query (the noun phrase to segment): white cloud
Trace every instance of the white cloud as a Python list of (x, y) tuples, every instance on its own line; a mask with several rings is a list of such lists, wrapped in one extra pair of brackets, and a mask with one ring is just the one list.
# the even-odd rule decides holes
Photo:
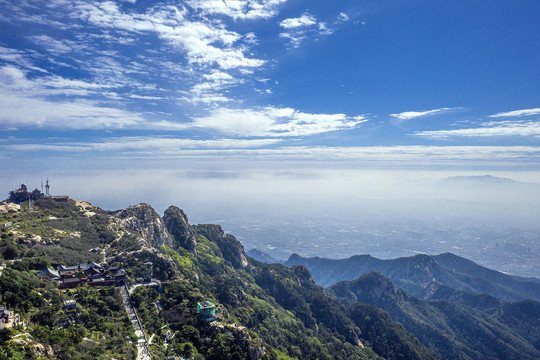
[(492, 137), (515, 136), (531, 136), (540, 138), (540, 122), (528, 121), (504, 121), (500, 122), (484, 122), (481, 127), (475, 128), (448, 130), (425, 131), (415, 132), (414, 135), (436, 138), (463, 137)]
[(207, 15), (224, 15), (236, 19), (244, 19), (249, 20), (269, 18), (275, 16), (279, 5), (287, 1), (288, 0), (188, 0), (187, 3), (192, 7), (197, 9)]
[(319, 34), (322, 35), (330, 35), (334, 33), (335, 29), (328, 28), (326, 24), (327, 23), (321, 22), (318, 25), (319, 30)]
[[(329, 27), (327, 23), (322, 21), (319, 22), (314, 16), (308, 13), (305, 13), (299, 17), (292, 18), (288, 18), (280, 22), (280, 25), (285, 31), (279, 34), (280, 37), (289, 40), (289, 46), (296, 48), (298, 48), (305, 39), (310, 38), (314, 38), (318, 39), (318, 37), (332, 35), (336, 30), (336, 28)], [(340, 15), (333, 25), (337, 25), (344, 22), (344, 17)], [(345, 16), (347, 14), (341, 13)]]
[(338, 15), (338, 22), (344, 22), (349, 21), (350, 18), (349, 17), (346, 13), (342, 12)]
[(59, 55), (69, 53), (75, 49), (73, 48), (80, 47), (73, 42), (65, 40), (61, 41), (54, 39), (47, 35), (36, 35), (28, 38), (38, 44), (44, 48), (49, 52)]
[(291, 159), (316, 160), (320, 161), (345, 160), (376, 164), (383, 163), (401, 163), (414, 164), (419, 163), (426, 164), (433, 163), (446, 163), (453, 161), (465, 162), (472, 161), (500, 162), (509, 161), (520, 161), (526, 158), (534, 158), (540, 161), (540, 148), (532, 146), (420, 146), (396, 146), (350, 147), (333, 147), (325, 146), (307, 147), (303, 146), (253, 150), (259, 154), (277, 158), (282, 157)]
[(252, 45), (257, 45), (258, 43), (258, 39), (256, 35), (256, 34), (251, 32), (251, 33), (244, 34), (243, 38), (244, 42), (245, 42)]
[(531, 109), (527, 109), (517, 110), (507, 112), (503, 112), (491, 115), (489, 116), (492, 117), (508, 117), (517, 116), (515, 117), (522, 116), (529, 116), (536, 115), (540, 114), (540, 108), (535, 108)]
[(194, 21), (187, 20), (184, 13), (172, 6), (156, 8), (145, 14), (133, 14), (123, 13), (116, 4), (109, 2), (88, 4), (79, 2), (76, 7), (76, 15), (82, 19), (102, 28), (119, 29), (135, 33), (153, 33), (170, 44), (184, 50), (189, 64), (210, 65), (216, 64), (223, 69), (259, 67), (265, 64), (263, 60), (246, 57), (247, 48), (233, 45), (242, 38), (238, 33), (228, 30), (218, 23), (214, 25), (208, 22)]
[(65, 94), (84, 93), (90, 89), (100, 89), (107, 86), (64, 79), (57, 76), (41, 78), (37, 81), (32, 81), (27, 78), (25, 72), (13, 66), (5, 66), (0, 69), (0, 107), (2, 111), (0, 115), (0, 125), (7, 127), (50, 127), (64, 129), (90, 129), (131, 127), (142, 123), (144, 120), (141, 114), (100, 105), (92, 101), (81, 100), (77, 101), (56, 100), (46, 99), (48, 95), (61, 93)]
[(441, 113), (446, 112), (453, 110), (462, 109), (458, 107), (454, 107), (452, 108), (442, 108), (424, 111), (408, 111), (400, 113), (392, 114), (389, 115), (393, 117), (394, 117), (401, 120), (410, 120), (419, 117)]
[(317, 24), (316, 18), (313, 16), (309, 14), (303, 14), (302, 16), (295, 18), (289, 18), (284, 20), (280, 22), (280, 26), (286, 29), (291, 29), (301, 27), (311, 26)]
[(306, 39), (306, 36), (304, 32), (295, 32), (297, 33), (283, 32), (285, 33), (280, 33), (279, 36), (283, 38), (289, 39), (289, 45), (295, 48), (298, 48), (302, 42)]
[(21, 94), (30, 97), (37, 96), (49, 96), (61, 94), (64, 95), (80, 95), (85, 96), (92, 92), (96, 92), (119, 87), (119, 84), (91, 83), (80, 80), (68, 79), (55, 75), (36, 77), (31, 80), (27, 78), (26, 71), (14, 66), (7, 65), (0, 68), (0, 89), (11, 92), (16, 91), (25, 93)]
[(289, 108), (266, 107), (257, 109), (236, 109), (220, 108), (212, 111), (208, 116), (195, 118), (192, 125), (197, 127), (216, 130), (222, 133), (240, 136), (267, 136), (280, 137), (305, 136), (340, 130), (349, 129), (353, 128), (366, 121), (363, 117), (349, 117), (344, 114), (313, 114), (305, 113)]
[(6, 93), (0, 92), (0, 108), (4, 109), (0, 117), (0, 126), (29, 127), (68, 129), (92, 129), (136, 127), (139, 124), (143, 123), (144, 120), (141, 114), (124, 110), (104, 106), (91, 102), (84, 101), (74, 102), (56, 102)]
[(219, 71), (215, 71), (210, 74), (205, 74), (202, 76), (208, 80), (215, 81), (229, 81), (233, 80), (233, 78), (230, 74), (223, 72)]
[[(39, 84), (51, 89), (51, 94), (80, 97), (91, 99), (109, 97), (104, 101), (131, 102), (137, 98), (127, 94), (137, 94), (142, 82), (160, 84), (161, 90), (169, 92), (166, 98), (179, 99), (183, 102), (212, 106), (235, 101), (226, 94), (231, 88), (248, 82), (247, 78), (252, 77), (256, 70), (264, 66), (267, 62), (254, 54), (253, 48), (259, 42), (254, 32), (241, 33), (234, 31), (234, 24), (226, 23), (219, 14), (239, 19), (266, 18), (276, 13), (280, 4), (287, 0), (265, 0), (189, 1), (177, 6), (149, 4), (135, 8), (121, 2), (89, 0), (52, 0), (39, 10), (43, 13), (37, 18), (33, 18), (25, 2), (10, 4), (5, 16), (14, 24), (21, 19), (30, 23), (36, 22), (52, 28), (40, 35), (27, 36), (36, 50), (16, 50), (0, 47), (0, 58), (26, 70), (45, 71), (33, 65), (39, 63), (54, 72), (58, 66), (71, 67), (82, 82), (101, 84), (102, 89), (76, 85), (61, 87), (56, 84)], [(46, 82), (54, 79), (31, 76), (33, 82)], [(227, 74), (228, 78), (215, 79), (215, 73)], [(104, 86), (113, 86), (115, 91), (105, 91)], [(153, 97), (150, 92), (139, 96)], [(68, 33), (57, 29), (70, 29)], [(132, 52), (137, 47), (137, 56)]]
[(153, 96), (147, 96), (143, 95), (131, 94), (132, 95), (128, 95), (128, 97), (136, 99), (151, 100), (163, 100), (167, 99), (165, 97)]
[(32, 62), (28, 59), (28, 55), (22, 51), (4, 47), (0, 46), (0, 59), (21, 67), (23, 67), (29, 70), (38, 71), (38, 72), (47, 73), (47, 71), (41, 68), (34, 66)]

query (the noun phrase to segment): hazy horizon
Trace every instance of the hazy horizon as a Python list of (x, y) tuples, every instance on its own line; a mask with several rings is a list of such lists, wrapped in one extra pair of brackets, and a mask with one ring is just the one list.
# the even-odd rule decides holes
[[(432, 171), (418, 172), (344, 169), (304, 170), (285, 169), (258, 171), (157, 171), (110, 171), (106, 173), (84, 171), (76, 175), (60, 172), (49, 178), (52, 195), (68, 195), (108, 210), (116, 210), (143, 202), (151, 205), (161, 215), (168, 206), (178, 206), (185, 211), (191, 223), (217, 223), (240, 240), (247, 250), (256, 248), (284, 261), (292, 253), (308, 256), (342, 258), (360, 254), (368, 254), (381, 258), (392, 258), (422, 253), (433, 254), (451, 252), (495, 269), (518, 275), (540, 277), (540, 265), (535, 260), (540, 254), (540, 247), (537, 240), (540, 235), (540, 184), (510, 179), (512, 172), (494, 172)], [(29, 188), (40, 188), (41, 176), (28, 179)], [(18, 183), (8, 186), (10, 180), (2, 176), (2, 190), (15, 189)], [(520, 180), (534, 180), (535, 174), (531, 173)]]

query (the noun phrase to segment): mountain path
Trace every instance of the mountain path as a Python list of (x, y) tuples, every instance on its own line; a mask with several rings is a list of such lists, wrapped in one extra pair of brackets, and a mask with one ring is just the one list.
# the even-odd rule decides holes
[(124, 305), (129, 318), (133, 325), (138, 339), (137, 344), (138, 353), (137, 354), (137, 360), (151, 360), (151, 356), (148, 351), (148, 342), (145, 334), (140, 322), (140, 320), (136, 312), (130, 299), (129, 293), (126, 285), (120, 288), (120, 289)]

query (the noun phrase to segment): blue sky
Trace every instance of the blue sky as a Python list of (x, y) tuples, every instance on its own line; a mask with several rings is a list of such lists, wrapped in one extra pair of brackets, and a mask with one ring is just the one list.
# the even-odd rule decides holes
[(343, 166), (361, 168), (506, 172), (527, 172), (529, 180), (539, 182), (540, 155), (540, 1), (494, 1), (269, 0), (103, 1), (81, 0), (20, 1), (0, 0), (0, 156), (5, 168), (4, 177), (49, 176), (56, 171), (112, 171), (155, 168), (166, 170), (188, 169), (198, 171), (289, 167), (294, 169)]

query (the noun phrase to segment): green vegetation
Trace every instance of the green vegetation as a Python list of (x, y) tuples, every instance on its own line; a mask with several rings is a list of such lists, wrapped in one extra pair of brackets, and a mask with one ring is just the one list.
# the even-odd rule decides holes
[[(399, 322), (423, 344), (446, 359), (540, 359), (540, 353), (534, 345), (540, 326), (538, 321), (532, 320), (521, 322), (518, 308), (531, 315), (540, 315), (538, 303), (534, 301), (510, 305), (506, 304), (500, 306), (493, 314), (460, 304), (442, 300), (433, 300), (429, 301), (416, 299), (395, 286), (390, 280), (378, 273), (372, 272), (350, 282), (341, 282), (329, 288), (327, 292), (338, 298), (344, 303), (352, 304), (353, 309), (358, 301), (381, 308), (389, 314), (393, 320)], [(359, 325), (363, 320), (361, 315), (354, 319)]]
[[(127, 286), (133, 286), (138, 278), (155, 278), (158, 282), (135, 285), (130, 297), (150, 342), (148, 348), (155, 359), (174, 357), (192, 359), (383, 359), (398, 360), (457, 359), (539, 359), (540, 308), (536, 301), (504, 305), (489, 296), (467, 294), (443, 288), (438, 295), (454, 297), (458, 303), (446, 301), (421, 301), (400, 290), (380, 274), (370, 274), (352, 282), (343, 282), (325, 290), (314, 282), (309, 271), (303, 266), (286, 267), (279, 264), (263, 264), (247, 257), (241, 244), (217, 225), (189, 225), (183, 211), (175, 207), (168, 208), (162, 220), (148, 205), (134, 206), (125, 211), (109, 213), (94, 207), (91, 214), (76, 202), (58, 203), (50, 199), (35, 201), (33, 213), (23, 206), (21, 211), (0, 214), (1, 223), (12, 222), (12, 226), (0, 230), (0, 256), (8, 264), (0, 279), (0, 304), (18, 314), (23, 322), (16, 327), (0, 331), (0, 359), (135, 359), (137, 350), (135, 331), (124, 309), (118, 287), (81, 287), (59, 291), (56, 281), (40, 281), (35, 274), (48, 266), (97, 260), (103, 250), (107, 255), (107, 267), (121, 268), (127, 272)], [(197, 303), (207, 299), (216, 304), (217, 321), (205, 321), (196, 314)], [(76, 300), (76, 308), (69, 310), (63, 306), (65, 300)], [(460, 303), (476, 304), (474, 309)]]
[[(28, 334), (28, 336), (22, 336), (18, 342), (4, 339), (5, 346), (0, 353), (0, 359), (39, 358), (36, 348), (42, 348), (46, 350), (43, 358), (53, 356), (58, 359), (108, 359), (112, 357), (120, 359), (134, 359), (136, 354), (134, 345), (136, 341), (133, 328), (123, 308), (120, 298), (113, 287), (95, 288), (84, 286), (71, 290), (59, 291), (55, 283), (41, 281), (28, 269), (20, 271), (13, 268), (7, 268), (0, 278), (0, 302), (16, 313), (20, 315), (25, 325), (21, 325), (9, 330), (9, 335), (14, 336)], [(73, 298), (78, 303), (75, 310), (63, 310), (63, 301)]]
[[(144, 326), (148, 333), (160, 338), (169, 330), (174, 334), (164, 355), (214, 359), (245, 358), (250, 351), (261, 351), (262, 358), (277, 359), (350, 359), (375, 359), (380, 357), (368, 347), (362, 347), (361, 331), (348, 316), (347, 308), (325, 295), (322, 289), (314, 284), (305, 268), (288, 269), (280, 265), (267, 265), (251, 260), (251, 265), (243, 266), (243, 250), (241, 245), (234, 237), (224, 234), (220, 227), (212, 225), (200, 225), (192, 228), (197, 244), (195, 254), (181, 247), (176, 251), (163, 245), (160, 249), (162, 254), (171, 258), (182, 271), (182, 279), (163, 282), (163, 292), (140, 288), (135, 291), (133, 298)], [(196, 303), (204, 299), (210, 300), (218, 305), (218, 323), (208, 323), (200, 320), (196, 314)], [(160, 348), (159, 341), (150, 348)]]
[(2, 214), (2, 223), (10, 222), (13, 224), (9, 229), (3, 228), (0, 244), (2, 257), (6, 259), (13, 259), (21, 257), (33, 257), (37, 254), (47, 255), (50, 261), (58, 263), (76, 263), (86, 261), (95, 261), (99, 260), (99, 254), (89, 252), (90, 249), (98, 247), (102, 244), (107, 244), (115, 239), (116, 233), (109, 229), (109, 216), (104, 212), (96, 208), (96, 214), (92, 216), (85, 216), (83, 210), (72, 201), (65, 203), (57, 202), (49, 198), (44, 198), (34, 202), (34, 212), (29, 212), (27, 208), (20, 212)]

